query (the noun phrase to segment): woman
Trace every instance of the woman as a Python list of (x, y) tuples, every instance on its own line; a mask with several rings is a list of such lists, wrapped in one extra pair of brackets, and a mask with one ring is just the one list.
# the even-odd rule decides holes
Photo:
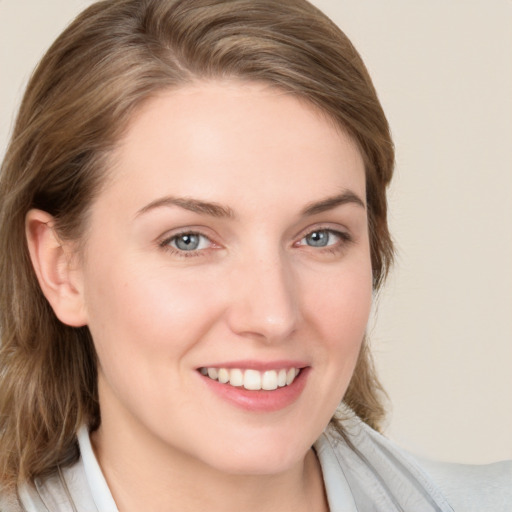
[(447, 499), (419, 464), (375, 432), (383, 416), (382, 393), (363, 337), (373, 295), (382, 283), (393, 257), (386, 219), (386, 188), (391, 178), (394, 156), (388, 125), (364, 65), (349, 41), (325, 16), (304, 1), (114, 0), (91, 5), (57, 40), (38, 67), (28, 87), (2, 169), (0, 235), (4, 251), (0, 267), (2, 324), (0, 442), (4, 510), (281, 510), (448, 510), (463, 498), (456, 493)]

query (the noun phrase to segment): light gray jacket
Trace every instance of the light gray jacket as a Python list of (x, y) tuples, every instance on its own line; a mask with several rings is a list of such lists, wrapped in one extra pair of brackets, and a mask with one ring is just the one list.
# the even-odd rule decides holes
[[(314, 446), (322, 468), (326, 491), (331, 512), (512, 512), (512, 460), (484, 466), (472, 466), (429, 462), (415, 459), (366, 425), (355, 416), (343, 421), (346, 434), (344, 438), (329, 428), (317, 441)], [(20, 488), (17, 493), (4, 493), (0, 498), (0, 512), (119, 512), (92, 449), (87, 429), (83, 426), (78, 435), (81, 457), (73, 466), (57, 471), (51, 476)]]

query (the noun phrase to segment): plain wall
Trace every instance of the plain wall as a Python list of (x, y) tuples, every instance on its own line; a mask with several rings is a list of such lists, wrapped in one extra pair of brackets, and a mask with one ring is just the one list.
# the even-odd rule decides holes
[[(397, 149), (397, 170), (390, 194), (390, 223), (398, 251), (395, 269), (379, 298), (375, 316), (369, 329), (378, 368), (392, 403), (386, 434), (408, 449), (433, 458), (462, 462), (483, 463), (512, 457), (512, 2), (508, 0), (422, 0), (415, 2), (408, 0), (315, 0), (315, 4), (325, 11), (350, 37), (367, 64), (390, 122)], [(28, 77), (39, 58), (70, 19), (90, 2), (83, 0), (0, 0), (0, 157), (4, 152), (16, 109)]]

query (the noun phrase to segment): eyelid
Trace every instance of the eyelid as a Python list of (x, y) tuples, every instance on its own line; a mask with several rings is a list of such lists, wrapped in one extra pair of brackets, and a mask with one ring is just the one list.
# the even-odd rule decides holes
[[(162, 249), (181, 257), (185, 257), (205, 255), (212, 249), (219, 249), (223, 247), (210, 235), (205, 233), (204, 227), (189, 226), (191, 227), (179, 228), (167, 232), (156, 240), (157, 245)], [(320, 224), (318, 225), (309, 226), (301, 231), (296, 237), (292, 245), (294, 247), (308, 247), (317, 252), (324, 250), (331, 252), (344, 247), (355, 240), (349, 230), (339, 225), (333, 226), (330, 224)], [(188, 250), (180, 249), (171, 245), (172, 240), (184, 235), (193, 235), (201, 237), (209, 241), (208, 247)], [(325, 246), (312, 246), (301, 243), (307, 236), (319, 231), (324, 231), (330, 233), (340, 239), (336, 242)]]
[[(355, 241), (350, 231), (338, 225), (334, 227), (331, 225), (317, 225), (315, 226), (310, 226), (299, 235), (293, 245), (297, 249), (304, 250), (311, 254), (324, 255), (322, 254), (339, 255), (341, 254)], [(332, 243), (325, 245), (314, 246), (307, 243), (303, 243), (307, 237), (316, 232), (328, 232), (331, 236), (335, 236), (337, 239)]]
[(162, 244), (172, 239), (181, 235), (189, 234), (201, 236), (213, 241), (215, 237), (215, 233), (211, 229), (206, 226), (200, 225), (186, 225), (165, 230), (162, 234), (155, 238), (155, 243)]
[(307, 233), (298, 241), (301, 242), (309, 237), (315, 233), (327, 233), (331, 235), (334, 235), (339, 238), (343, 238), (343, 233), (340, 232), (332, 229), (328, 229), (322, 228), (324, 229), (315, 229), (310, 232)]
[[(211, 240), (206, 236), (200, 233), (186, 232), (187, 233), (182, 233), (172, 236), (167, 243), (171, 245), (175, 249), (179, 251), (188, 252), (198, 251), (206, 249), (206, 247), (203, 247), (205, 240), (207, 245), (211, 244)], [(198, 247), (194, 249), (185, 250), (178, 247), (179, 239), (183, 239), (186, 237), (194, 237), (198, 239)]]
[[(162, 249), (180, 257), (184, 257), (199, 256), (207, 252), (211, 249), (215, 249), (223, 247), (215, 241), (212, 236), (207, 234), (199, 228), (195, 227), (189, 227), (187, 228), (181, 228), (168, 232), (157, 239), (158, 246)], [(192, 249), (188, 251), (180, 249), (171, 245), (171, 242), (183, 235), (192, 235), (204, 238), (209, 242), (208, 247), (197, 249)]]
[(349, 229), (338, 224), (334, 226), (329, 223), (325, 224), (320, 224), (309, 226), (301, 231), (295, 238), (298, 242), (311, 234), (318, 231), (324, 231), (332, 233), (337, 235), (341, 237), (346, 240), (354, 238), (353, 237)]

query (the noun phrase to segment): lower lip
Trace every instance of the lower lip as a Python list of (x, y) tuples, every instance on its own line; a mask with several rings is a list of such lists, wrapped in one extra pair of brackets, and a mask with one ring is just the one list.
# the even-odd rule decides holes
[(309, 371), (309, 368), (303, 368), (292, 384), (271, 391), (263, 390), (252, 391), (241, 387), (235, 387), (228, 384), (223, 384), (200, 374), (199, 375), (210, 390), (222, 399), (241, 409), (254, 412), (272, 412), (281, 410), (293, 404), (299, 397), (304, 389)]

